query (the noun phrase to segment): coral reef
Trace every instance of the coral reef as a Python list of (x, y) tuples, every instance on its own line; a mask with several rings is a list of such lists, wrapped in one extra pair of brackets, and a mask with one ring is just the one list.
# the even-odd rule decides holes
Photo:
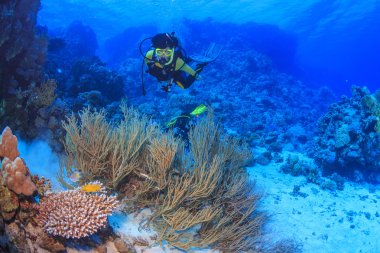
[(34, 0), (32, 1), (3, 1), (0, 7), (0, 23), (2, 30), (0, 37), (0, 67), (1, 65), (0, 79), (2, 82), (1, 89), (1, 93), (5, 94), (8, 88), (12, 87), (16, 82), (23, 87), (27, 86), (30, 82), (38, 80), (44, 58), (44, 45), (47, 44), (43, 40), (43, 34), (39, 34), (35, 32), (35, 26), (37, 17), (37, 13), (40, 7), (40, 0)]
[[(46, 229), (39, 225), (42, 217), (52, 220), (51, 215), (48, 211), (53, 206), (47, 206), (48, 203), (53, 204), (54, 200), (49, 199), (62, 193), (52, 193), (50, 187), (50, 181), (33, 175), (32, 180), (37, 186), (43, 206), (37, 204), (34, 198), (27, 198), (19, 196), (5, 186), (0, 185), (0, 251), (13, 253), (24, 252), (70, 252), (78, 247), (89, 248), (99, 250), (96, 252), (105, 252), (109, 250), (119, 252), (135, 252), (118, 237), (107, 227), (101, 231), (96, 241), (91, 240), (87, 237), (78, 239), (74, 242), (59, 237), (55, 237), (50, 234), (45, 232)], [(115, 205), (117, 202), (114, 197), (106, 197), (103, 195), (96, 195), (87, 193), (79, 189), (75, 189), (78, 194), (73, 194), (74, 191), (70, 191), (75, 200), (81, 194), (86, 194), (93, 195), (92, 197), (86, 196), (85, 199), (94, 203), (98, 202), (98, 206), (106, 205), (108, 201)], [(75, 213), (80, 216), (78, 213), (84, 211), (80, 214), (84, 216), (102, 212), (106, 213), (106, 209), (110, 209), (112, 205), (104, 209), (96, 210), (89, 210), (90, 205), (87, 202), (75, 207), (80, 208), (81, 206), (83, 210), (75, 210)], [(84, 218), (89, 222), (82, 231), (91, 232), (86, 228), (91, 227), (91, 218)], [(65, 215), (65, 217), (61, 216), (61, 222), (67, 219), (72, 213)], [(106, 220), (108, 217), (98, 217), (98, 226), (102, 220)], [(71, 206), (77, 204), (70, 199)], [(52, 215), (57, 215), (53, 210)], [(61, 206), (57, 209), (65, 207)]]
[(8, 157), (11, 160), (13, 160), (20, 155), (20, 153), (17, 148), (18, 144), (17, 138), (14, 134), (13, 136), (12, 130), (8, 127), (6, 127), (3, 131), (0, 137), (0, 158)]
[[(123, 106), (123, 120), (118, 123), (114, 129), (111, 124), (106, 121), (106, 116), (104, 111), (99, 111), (91, 112), (89, 108), (84, 110), (79, 113), (79, 122), (74, 114), (62, 125), (67, 132), (64, 145), (66, 153), (66, 157), (64, 162), (65, 168), (69, 170), (67, 174), (71, 174), (70, 170), (74, 167), (81, 172), (83, 176), (82, 180), (86, 183), (96, 180), (102, 180), (107, 179), (104, 185), (116, 189), (125, 178), (140, 165), (145, 147), (149, 141), (157, 134), (158, 130), (157, 125), (151, 123), (147, 117), (139, 115), (135, 110)], [(65, 180), (63, 174), (60, 181)]]
[(7, 188), (13, 191), (17, 194), (22, 194), (26, 196), (31, 196), (37, 189), (35, 185), (31, 180), (29, 169), (26, 166), (25, 162), (19, 156), (20, 154), (17, 147), (18, 142), (17, 137), (13, 135), (11, 129), (8, 127), (6, 127), (3, 132), (1, 137), (0, 148), (0, 158), (3, 158), (1, 165), (2, 179), (3, 183), (7, 186)]
[(313, 160), (309, 159), (311, 160), (302, 159), (297, 155), (288, 155), (284, 163), (280, 168), (282, 172), (286, 174), (290, 174), (293, 176), (301, 176), (301, 175), (306, 177), (308, 181), (316, 184), (320, 184), (322, 180), (321, 175), (322, 173), (320, 168), (315, 164)]
[(2, 162), (2, 169), (4, 182), (8, 189), (12, 190), (17, 194), (22, 194), (26, 196), (31, 196), (37, 189), (35, 185), (31, 179), (29, 170), (26, 166), (24, 161), (18, 156), (13, 162), (6, 157)]
[(75, 95), (81, 92), (87, 92), (92, 90), (96, 90), (102, 93), (105, 97), (111, 101), (119, 100), (123, 97), (124, 89), (124, 84), (123, 79), (119, 76), (117, 72), (110, 70), (99, 58), (94, 57), (92, 58), (87, 58), (79, 60), (75, 62), (72, 68), (72, 79), (69, 80), (70, 86), (69, 90), (71, 95)]
[(39, 248), (44, 248), (54, 252), (64, 249), (63, 245), (47, 236), (41, 231), (37, 232), (39, 229), (31, 224), (32, 221), (37, 212), (34, 199), (31, 195), (33, 195), (37, 189), (39, 193), (43, 194), (50, 189), (50, 184), (45, 180), (36, 176), (31, 177), (29, 171), (24, 162), (18, 155), (20, 155), (17, 149), (17, 138), (12, 133), (11, 129), (8, 126), (3, 132), (1, 146), (2, 167), (0, 177), (1, 182), (0, 189), (0, 218), (1, 222), (0, 231), (0, 252), (33, 252)]
[(49, 130), (46, 135), (51, 135), (57, 139), (61, 138), (57, 123), (62, 115), (55, 108), (59, 108), (56, 103), (57, 91), (57, 82), (52, 79), (46, 78), (43, 72), (43, 67), (45, 62), (47, 49), (47, 29), (36, 26), (37, 14), (40, 8), (40, 0), (32, 0), (30, 1), (3, 1), (0, 6), (0, 23), (1, 27), (0, 44), (0, 124), (1, 128), (8, 126), (17, 131), (20, 136), (27, 139), (35, 137), (44, 130)]
[(72, 100), (66, 105), (76, 112), (89, 105), (99, 108), (104, 106), (108, 103), (122, 98), (124, 93), (124, 82), (117, 72), (110, 69), (96, 56), (97, 42), (96, 34), (90, 27), (85, 25), (78, 21), (73, 21), (66, 29), (54, 31), (49, 31), (49, 45), (48, 58), (44, 68), (46, 75), (57, 80), (59, 89), (63, 97)]
[(43, 230), (52, 235), (67, 238), (81, 238), (86, 237), (95, 233), (100, 229), (106, 226), (107, 222), (107, 216), (111, 214), (114, 209), (118, 206), (118, 202), (115, 197), (109, 197), (103, 194), (91, 194), (79, 189), (67, 191), (47, 194), (42, 198), (38, 208), (39, 213), (37, 219)]
[(193, 247), (205, 247), (210, 246), (216, 249), (235, 252), (253, 249), (260, 245), (260, 232), (266, 216), (257, 210), (260, 197), (249, 181), (244, 167), (250, 160), (252, 155), (247, 146), (239, 140), (223, 134), (219, 126), (214, 122), (211, 107), (207, 116), (199, 120), (198, 124), (192, 127), (189, 133), (189, 150), (186, 151), (184, 143), (175, 137), (172, 132), (164, 133), (157, 126), (133, 109), (123, 107), (124, 119), (113, 126), (105, 120), (106, 116), (102, 111), (91, 112), (87, 108), (79, 114), (79, 121), (74, 116), (69, 117), (64, 125), (68, 135), (65, 141), (66, 156), (60, 178), (65, 185), (65, 174), (70, 175), (73, 167), (83, 174), (82, 184), (95, 179), (103, 182), (127, 196), (124, 200), (127, 210), (140, 210), (149, 206), (153, 211), (153, 215), (145, 222), (145, 227), (154, 227), (158, 233), (157, 242), (165, 241), (176, 247), (187, 250)]
[(188, 115), (201, 102), (214, 108), (216, 118), (223, 121), (223, 126), (229, 133), (243, 138), (252, 146), (264, 147), (275, 154), (283, 149), (291, 151), (304, 151), (313, 140), (315, 126), (318, 118), (326, 111), (328, 106), (335, 98), (333, 93), (326, 87), (317, 90), (313, 90), (291, 76), (277, 71), (272, 62), (268, 57), (252, 49), (238, 50), (227, 42), (222, 53), (217, 60), (218, 64), (209, 64), (201, 73), (202, 78), (185, 91), (175, 88), (168, 95), (159, 90), (160, 84), (148, 75), (144, 76), (148, 93), (146, 97), (136, 96), (135, 92), (141, 90), (137, 81), (139, 68), (137, 64), (128, 59), (118, 71), (130, 88), (125, 93), (132, 98), (128, 102), (138, 105), (139, 110), (149, 115), (154, 119), (164, 125), (174, 117), (184, 114)]
[(6, 221), (12, 220), (14, 218), (19, 207), (19, 201), (17, 195), (6, 187), (1, 184), (0, 187), (0, 209), (2, 218)]
[(352, 179), (365, 178), (375, 182), (380, 182), (379, 174), (380, 170), (380, 134), (377, 127), (380, 121), (380, 92), (378, 91), (372, 94), (364, 87), (352, 86), (352, 98), (344, 97), (337, 103), (331, 105), (328, 112), (319, 119), (317, 136), (315, 144), (309, 153), (313, 156), (318, 164), (324, 169), (324, 173), (328, 175), (336, 172), (341, 175), (351, 177)]
[[(283, 149), (290, 150), (303, 150), (312, 141), (313, 131), (317, 119), (327, 107), (327, 103), (332, 100), (333, 95), (324, 89), (317, 91), (309, 89), (301, 82), (286, 74), (278, 72), (273, 66), (269, 58), (253, 50), (247, 51), (242, 55), (237, 51), (225, 49), (219, 60), (227, 64), (220, 64), (209, 71), (205, 68), (204, 75), (208, 77), (208, 81), (219, 85), (208, 86), (200, 85), (195, 87), (198, 91), (197, 100), (206, 101), (215, 109), (216, 116), (222, 118), (226, 128), (249, 141), (251, 145), (264, 147), (273, 152), (277, 152)], [(258, 66), (253, 68), (250, 66)]]
[(2, 31), (0, 37), (0, 98), (4, 101), (3, 105), (4, 115), (1, 119), (0, 123), (0, 127), (8, 125), (15, 129), (20, 129), (24, 135), (31, 136), (35, 136), (32, 126), (26, 122), (32, 121), (35, 115), (35, 111), (25, 109), (26, 103), (28, 97), (20, 97), (19, 94), (36, 86), (40, 83), (47, 46), (46, 31), (41, 28), (35, 27), (38, 11), (40, 7), (40, 0), (34, 0), (32, 1), (3, 1), (0, 7), (0, 24)]
[[(57, 84), (55, 80), (53, 79), (48, 79), (39, 86), (34, 88), (34, 89), (26, 91), (31, 93), (27, 95), (28, 99), (27, 102), (26, 107), (33, 106), (39, 108), (43, 107), (47, 107), (53, 104), (53, 103), (57, 97), (56, 92)], [(26, 93), (25, 91), (24, 94)]]

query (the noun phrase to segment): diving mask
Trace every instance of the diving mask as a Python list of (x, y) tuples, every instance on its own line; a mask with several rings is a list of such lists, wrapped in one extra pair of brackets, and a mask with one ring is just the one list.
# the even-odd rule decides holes
[(157, 48), (155, 51), (156, 55), (159, 57), (170, 57), (173, 53), (173, 49), (161, 49)]

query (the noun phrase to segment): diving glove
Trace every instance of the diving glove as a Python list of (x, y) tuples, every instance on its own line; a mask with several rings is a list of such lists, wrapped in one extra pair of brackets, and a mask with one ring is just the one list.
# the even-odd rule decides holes
[(196, 64), (195, 68), (196, 66), (195, 72), (197, 72), (197, 74), (201, 72), (202, 71), (204, 67), (208, 65), (208, 62), (202, 62), (204, 63), (200, 63)]
[(162, 85), (161, 89), (166, 92), (169, 92), (172, 84), (170, 83), (166, 85)]

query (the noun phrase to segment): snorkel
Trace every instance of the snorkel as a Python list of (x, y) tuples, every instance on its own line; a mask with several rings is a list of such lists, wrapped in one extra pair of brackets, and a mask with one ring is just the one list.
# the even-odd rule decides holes
[[(156, 48), (154, 52), (156, 58), (160, 64), (167, 65), (171, 64), (173, 60), (174, 56), (174, 49), (168, 48), (164, 49)], [(169, 57), (170, 55), (170, 59)]]

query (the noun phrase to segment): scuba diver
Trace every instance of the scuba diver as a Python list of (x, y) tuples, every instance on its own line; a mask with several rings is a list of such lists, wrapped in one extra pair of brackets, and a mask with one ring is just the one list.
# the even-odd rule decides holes
[[(142, 71), (144, 69), (144, 65), (147, 66), (147, 73), (157, 78), (158, 82), (168, 82), (161, 87), (165, 92), (169, 92), (172, 85), (175, 84), (184, 89), (189, 88), (195, 80), (200, 79), (199, 74), (207, 64), (216, 59), (220, 53), (221, 48), (214, 49), (216, 44), (212, 45), (212, 50), (208, 49), (205, 56), (200, 60), (196, 60), (187, 56), (183, 48), (179, 45), (179, 41), (172, 31), (172, 34), (166, 33), (159, 33), (153, 37), (144, 39), (140, 44), (140, 52), (144, 58), (142, 67)], [(141, 46), (146, 39), (151, 39), (152, 45), (145, 55), (142, 53)], [(142, 72), (142, 86), (143, 94), (146, 95), (143, 79), (143, 71)], [(191, 62), (195, 62), (196, 64), (194, 69), (188, 64)]]
[(184, 142), (187, 147), (188, 147), (189, 143), (189, 139), (188, 134), (192, 126), (193, 126), (197, 123), (199, 116), (203, 114), (209, 109), (206, 105), (202, 104), (200, 104), (194, 109), (189, 113), (182, 113), (178, 116), (176, 116), (170, 119), (170, 121), (166, 123), (166, 125), (165, 129), (167, 130), (171, 129), (176, 137), (180, 137)]

